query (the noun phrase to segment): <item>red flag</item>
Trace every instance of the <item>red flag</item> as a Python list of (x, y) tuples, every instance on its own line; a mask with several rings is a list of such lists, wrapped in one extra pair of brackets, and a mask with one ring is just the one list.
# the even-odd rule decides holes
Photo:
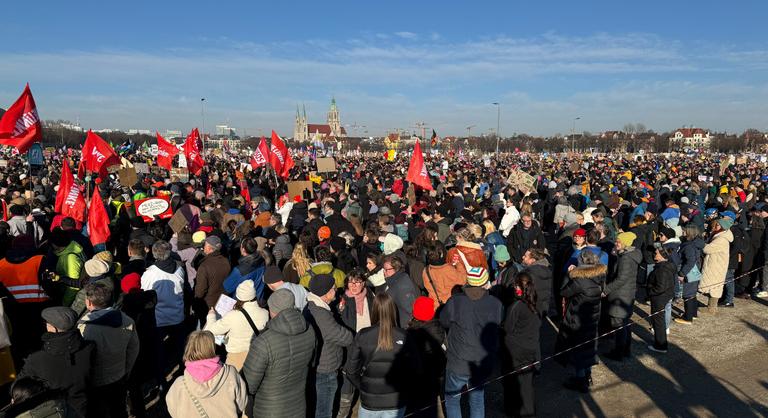
[(423, 155), (421, 151), (419, 142), (417, 139), (416, 141), (409, 168), (406, 178), (406, 180), (423, 188), (429, 190), (433, 190), (432, 185), (424, 162)]
[(157, 131), (156, 133), (158, 144), (157, 165), (171, 171), (173, 159), (176, 155), (180, 153), (180, 150), (173, 144), (164, 139)]
[(243, 198), (244, 198), (246, 205), (246, 207), (251, 200), (250, 192), (246, 181), (245, 180), (241, 180), (239, 181), (240, 193)]
[(110, 222), (106, 209), (102, 200), (98, 186), (94, 188), (88, 215), (88, 231), (91, 243), (94, 245), (106, 243), (110, 236), (109, 224)]
[(98, 173), (98, 177), (105, 177), (107, 174), (107, 167), (120, 164), (120, 158), (109, 144), (96, 134), (89, 130), (87, 133), (86, 141), (82, 149), (82, 155), (78, 171), (78, 177), (82, 177), (86, 173), (94, 174)]
[(72, 173), (66, 158), (63, 163), (62, 171), (59, 185), (59, 189), (56, 196), (55, 205), (55, 212), (61, 214), (66, 217), (71, 217), (81, 224), (85, 219), (85, 215), (86, 203), (79, 187), (75, 182)]
[(205, 164), (204, 160), (201, 154), (202, 144), (200, 138), (198, 129), (194, 128), (187, 137), (184, 146), (184, 150), (188, 168), (190, 173), (194, 174), (195, 176), (199, 176)]
[(8, 109), (0, 119), (0, 144), (14, 147), (20, 152), (24, 152), (30, 147), (32, 143), (42, 141), (42, 126), (37, 111), (35, 102), (27, 83), (22, 95)]
[(435, 147), (437, 145), (439, 138), (434, 129), (433, 130), (431, 140), (431, 147)]
[(287, 147), (280, 137), (279, 137), (273, 129), (272, 134), (269, 161), (277, 173), (283, 178), (287, 178), (290, 170), (294, 166), (294, 162), (291, 157)]
[(251, 165), (254, 170), (259, 167), (268, 163), (269, 151), (265, 139), (262, 135), (261, 141), (251, 157), (250, 162)]

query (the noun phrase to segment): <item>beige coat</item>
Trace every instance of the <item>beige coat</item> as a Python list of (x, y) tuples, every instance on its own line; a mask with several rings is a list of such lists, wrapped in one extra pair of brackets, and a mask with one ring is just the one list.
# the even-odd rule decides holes
[(728, 230), (716, 234), (710, 242), (703, 248), (704, 258), (702, 276), (699, 289), (702, 293), (707, 294), (711, 297), (716, 298), (721, 298), (723, 291), (723, 287), (727, 272), (729, 262), (730, 248), (730, 244), (733, 240), (733, 236), (732, 231)]
[(166, 401), (169, 414), (174, 418), (188, 418), (201, 416), (191, 397), (196, 398), (200, 406), (209, 417), (238, 417), (243, 416), (247, 400), (247, 391), (245, 382), (240, 376), (235, 368), (229, 365), (223, 365), (222, 369), (210, 380), (202, 384), (198, 383), (186, 372), (174, 381), (166, 396)]
[[(254, 333), (243, 313), (237, 310), (233, 310), (225, 314), (222, 319), (216, 320), (216, 314), (209, 312), (204, 330), (210, 331), (215, 335), (219, 335), (226, 336), (226, 351), (229, 353), (243, 353), (248, 351)], [(243, 309), (248, 313), (259, 331), (263, 330), (269, 318), (269, 314), (267, 310), (259, 307), (257, 302), (248, 302), (243, 305)]]

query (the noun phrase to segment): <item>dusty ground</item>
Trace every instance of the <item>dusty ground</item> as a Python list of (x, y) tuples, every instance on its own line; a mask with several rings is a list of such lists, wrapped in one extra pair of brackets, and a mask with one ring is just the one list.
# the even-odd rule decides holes
[[(648, 310), (648, 306), (637, 306), (633, 320), (639, 321), (633, 328), (633, 357), (622, 364), (605, 359), (593, 369), (593, 391), (585, 396), (562, 388), (561, 384), (570, 371), (551, 361), (544, 363), (536, 382), (538, 415), (544, 417), (768, 417), (768, 299), (758, 299), (747, 301), (737, 300), (735, 309), (721, 309), (716, 317), (702, 315), (693, 325), (679, 325), (673, 323), (669, 339), (670, 349), (666, 355), (649, 352), (645, 346), (653, 338), (642, 318)], [(501, 383), (497, 382), (488, 385), (486, 392), (486, 416), (491, 417), (505, 417), (503, 410), (503, 392)], [(555, 330), (549, 324), (542, 337), (544, 358), (553, 352)], [(165, 417), (162, 404), (152, 404), (151, 417)], [(600, 352), (607, 352), (613, 343), (610, 337), (600, 342)]]

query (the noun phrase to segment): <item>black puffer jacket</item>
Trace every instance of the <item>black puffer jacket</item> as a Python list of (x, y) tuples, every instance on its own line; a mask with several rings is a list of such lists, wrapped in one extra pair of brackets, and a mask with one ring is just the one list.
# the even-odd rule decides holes
[(306, 416), (305, 390), (308, 372), (315, 347), (315, 334), (313, 328), (308, 325), (300, 312), (295, 309), (285, 309), (267, 323), (267, 329), (258, 336), (252, 339), (249, 351), (243, 366), (242, 374), (248, 385), (249, 392), (254, 395), (254, 416), (294, 418)]
[(44, 380), (51, 389), (62, 390), (67, 396), (67, 402), (81, 414), (85, 416), (87, 404), (86, 388), (89, 380), (93, 354), (96, 346), (91, 342), (85, 341), (78, 330), (74, 330), (58, 333), (45, 333), (42, 337), (43, 345), (42, 350), (31, 354), (25, 361), (19, 377), (33, 376)]
[(552, 293), (553, 273), (548, 261), (546, 258), (538, 260), (524, 270), (526, 272), (530, 275), (533, 280), (537, 296), (536, 309), (540, 316), (544, 316), (548, 313), (550, 305), (550, 301)]
[(362, 406), (369, 410), (387, 410), (398, 409), (405, 406), (408, 401), (407, 396), (415, 391), (412, 377), (420, 375), (420, 364), (417, 352), (414, 345), (405, 344), (406, 334), (401, 328), (392, 329), (393, 349), (390, 351), (377, 350), (379, 326), (375, 325), (362, 330), (356, 335), (355, 340), (349, 351), (349, 360), (345, 368), (345, 373), (353, 384), (360, 390)]
[(616, 270), (611, 280), (607, 285), (605, 289), (605, 294), (607, 295), (608, 313), (611, 317), (624, 319), (631, 317), (636, 291), (637, 277), (639, 265), (642, 261), (642, 253), (637, 249), (633, 247), (628, 247), (618, 255), (618, 260), (616, 264)]
[(561, 290), (561, 296), (565, 297), (567, 301), (564, 319), (559, 331), (555, 351), (559, 352), (579, 345), (594, 338), (594, 343), (582, 345), (558, 357), (559, 361), (573, 366), (577, 368), (585, 368), (597, 364), (597, 340), (598, 324), (600, 316), (601, 297), (602, 289), (600, 283), (604, 283), (607, 272), (607, 266), (601, 265), (588, 265), (577, 267), (569, 272), (569, 279)]

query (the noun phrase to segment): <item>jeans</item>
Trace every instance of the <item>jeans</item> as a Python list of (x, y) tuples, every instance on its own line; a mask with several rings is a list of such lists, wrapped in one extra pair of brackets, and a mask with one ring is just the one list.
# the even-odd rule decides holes
[(726, 280), (723, 292), (723, 297), (722, 295), (723, 302), (728, 304), (733, 303), (735, 291), (735, 283), (734, 279), (735, 269), (728, 269), (725, 280)]
[(338, 385), (338, 372), (324, 373), (317, 372), (315, 379), (316, 399), (315, 414), (315, 418), (331, 418), (333, 415), (333, 409), (334, 401)]
[(359, 407), (358, 416), (360, 418), (400, 418), (404, 417), (405, 413), (405, 407), (399, 409), (391, 410), (371, 410), (365, 409), (362, 405)]
[(665, 305), (664, 310), (664, 317), (666, 328), (667, 330), (668, 328), (669, 330), (672, 319), (672, 300), (671, 300)]
[[(461, 376), (449, 370), (446, 370), (445, 381), (445, 400), (446, 418), (462, 418), (460, 402), (461, 398), (460, 394), (465, 385), (470, 385), (470, 376)], [(485, 417), (484, 406), (484, 387), (478, 387), (468, 393), (469, 399), (470, 418), (481, 418)]]

